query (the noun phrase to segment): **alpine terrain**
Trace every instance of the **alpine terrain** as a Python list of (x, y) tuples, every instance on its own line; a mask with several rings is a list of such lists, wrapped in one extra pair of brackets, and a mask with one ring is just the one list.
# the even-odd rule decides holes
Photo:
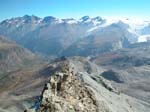
[(16, 17), (4, 20), (0, 22), (0, 99), (0, 112), (150, 112), (150, 43), (150, 21), (136, 20), (125, 18), (127, 19), (116, 19), (84, 16), (79, 19), (70, 18), (62, 19), (51, 16), (47, 16), (42, 18), (32, 15), (26, 15), (22, 17)]

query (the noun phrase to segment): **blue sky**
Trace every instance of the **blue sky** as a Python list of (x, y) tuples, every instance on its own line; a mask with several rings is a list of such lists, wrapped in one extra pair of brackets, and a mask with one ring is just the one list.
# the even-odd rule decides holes
[(148, 20), (149, 19), (150, 21), (150, 0), (0, 0), (0, 21), (4, 20), (5, 19), (15, 17), (22, 16), (26, 14), (31, 15), (35, 15), (40, 17), (49, 16), (53, 16), (61, 18), (67, 18), (71, 17), (75, 18), (79, 18), (85, 15), (93, 16), (110, 17), (124, 17), (140, 18)]

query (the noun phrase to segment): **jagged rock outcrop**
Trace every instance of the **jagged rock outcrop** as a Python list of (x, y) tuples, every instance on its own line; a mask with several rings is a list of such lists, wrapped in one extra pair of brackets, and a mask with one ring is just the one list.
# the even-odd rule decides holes
[[(73, 68), (71, 68), (70, 69), (69, 64), (66, 60), (65, 63), (60, 64), (62, 65), (56, 65), (55, 69), (59, 69), (54, 74), (50, 74), (51, 76), (48, 83), (47, 84), (46, 83), (42, 92), (40, 104), (38, 101), (35, 108), (35, 110), (38, 112), (98, 112), (97, 103), (94, 93), (81, 82), (79, 78), (80, 76), (75, 74)], [(32, 111), (30, 110), (26, 111), (28, 112)]]
[(25, 112), (149, 112), (150, 110), (150, 105), (147, 103), (132, 97), (126, 95), (120, 92), (111, 85), (110, 81), (107, 80), (100, 76), (100, 74), (104, 72), (106, 70), (102, 68), (100, 68), (89, 61), (80, 57), (76, 57), (74, 58), (63, 58), (56, 60), (50, 64), (47, 65), (40, 73), (46, 76), (50, 76), (50, 77), (45, 85), (41, 95), (34, 104), (31, 109), (25, 110)]

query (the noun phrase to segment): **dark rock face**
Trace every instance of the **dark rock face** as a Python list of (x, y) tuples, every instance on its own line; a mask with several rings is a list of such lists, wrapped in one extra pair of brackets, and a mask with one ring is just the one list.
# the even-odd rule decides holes
[(112, 70), (109, 70), (104, 72), (100, 75), (103, 77), (108, 80), (110, 80), (118, 83), (122, 83), (124, 82), (120, 80), (119, 77), (118, 75), (117, 77), (117, 73)]

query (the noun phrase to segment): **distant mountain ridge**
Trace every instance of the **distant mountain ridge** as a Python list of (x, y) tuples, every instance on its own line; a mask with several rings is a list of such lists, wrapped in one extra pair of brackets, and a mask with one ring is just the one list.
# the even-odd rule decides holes
[[(102, 51), (106, 51), (115, 50), (124, 47), (122, 40), (128, 39), (129, 43), (133, 43), (147, 41), (149, 40), (149, 36), (145, 36), (150, 34), (149, 33), (150, 28), (149, 26), (150, 22), (148, 21), (136, 22), (130, 19), (118, 20), (104, 19), (98, 16), (92, 18), (88, 16), (85, 16), (77, 20), (77, 19), (70, 18), (66, 19), (59, 19), (55, 17), (51, 16), (49, 16), (42, 18), (32, 15), (33, 16), (26, 15), (24, 16), (5, 20), (0, 23), (0, 35), (3, 35), (16, 42), (26, 48), (27, 48), (33, 52), (43, 54), (43, 55), (60, 56), (65, 55), (67, 52), (67, 55), (72, 55), (72, 53), (70, 53), (70, 49), (72, 49), (72, 46), (77, 45), (81, 47), (74, 47), (75, 51), (73, 52), (77, 55), (83, 55), (79, 52), (83, 52), (84, 46), (80, 45), (81, 41), (87, 42), (88, 43), (84, 43), (88, 46), (93, 46), (96, 50), (96, 54), (101, 52)], [(95, 42), (102, 43), (99, 45), (95, 44)], [(91, 39), (87, 37), (93, 37), (91, 42)], [(97, 52), (97, 49), (100, 49), (100, 51)], [(106, 50), (101, 50), (101, 47), (104, 49)], [(84, 50), (85, 52), (89, 52), (89, 49), (88, 51)], [(93, 52), (91, 54), (96, 55)]]

